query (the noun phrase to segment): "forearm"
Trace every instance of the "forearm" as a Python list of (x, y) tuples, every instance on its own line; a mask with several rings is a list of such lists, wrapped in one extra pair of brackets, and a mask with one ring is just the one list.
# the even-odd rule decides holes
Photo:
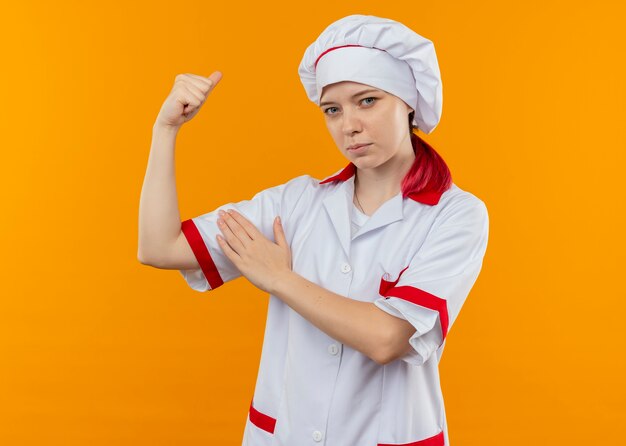
[(151, 146), (148, 163), (140, 198), (139, 213), (138, 258), (143, 261), (156, 258), (169, 246), (171, 246), (180, 234), (181, 226), (175, 179), (175, 145), (178, 129), (154, 124)]
[(332, 292), (291, 271), (276, 281), (271, 293), (280, 299), (314, 325), (331, 337), (359, 351), (379, 363), (383, 363), (388, 356), (392, 339), (388, 318), (393, 317), (376, 307), (373, 303), (358, 301)]

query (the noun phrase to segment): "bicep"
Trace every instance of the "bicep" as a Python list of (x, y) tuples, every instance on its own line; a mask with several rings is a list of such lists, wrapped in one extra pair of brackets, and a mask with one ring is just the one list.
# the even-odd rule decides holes
[(197, 259), (187, 239), (182, 231), (181, 231), (175, 241), (166, 249), (161, 254), (158, 258), (148, 262), (151, 266), (162, 269), (185, 270), (197, 269), (200, 267)]
[(254, 195), (251, 199), (227, 203), (207, 213), (186, 220), (181, 223), (181, 233), (173, 245), (164, 255), (159, 267), (167, 269), (178, 269), (192, 290), (203, 291), (213, 290), (225, 283), (241, 276), (241, 272), (231, 261), (223, 251), (216, 238), (222, 232), (217, 223), (220, 210), (234, 209), (253, 224), (267, 238), (273, 238), (274, 219), (278, 214), (286, 221), (310, 181), (310, 177), (303, 175), (283, 184), (266, 189)]

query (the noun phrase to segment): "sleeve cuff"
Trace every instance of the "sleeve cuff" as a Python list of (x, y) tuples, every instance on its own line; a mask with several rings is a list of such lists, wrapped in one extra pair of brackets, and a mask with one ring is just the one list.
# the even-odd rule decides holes
[(409, 340), (409, 344), (414, 348), (409, 353), (400, 358), (411, 365), (420, 366), (425, 363), (443, 342), (441, 326), (437, 312), (433, 310), (397, 297), (381, 297), (374, 301), (375, 305), (385, 312), (397, 317), (408, 321), (417, 330)]
[(200, 266), (200, 270), (180, 270), (182, 275), (192, 288), (201, 291), (212, 290), (220, 286), (224, 283), (222, 278), (198, 229), (192, 218), (182, 222), (181, 229), (187, 240)]

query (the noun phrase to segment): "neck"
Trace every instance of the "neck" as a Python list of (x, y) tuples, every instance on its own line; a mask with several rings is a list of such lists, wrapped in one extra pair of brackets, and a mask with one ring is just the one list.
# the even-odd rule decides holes
[(411, 142), (410, 133), (403, 142), (396, 155), (384, 163), (374, 168), (366, 169), (361, 169), (357, 167), (355, 175), (355, 190), (362, 205), (368, 208), (366, 203), (381, 203), (401, 192), (401, 182), (412, 166), (415, 156)]

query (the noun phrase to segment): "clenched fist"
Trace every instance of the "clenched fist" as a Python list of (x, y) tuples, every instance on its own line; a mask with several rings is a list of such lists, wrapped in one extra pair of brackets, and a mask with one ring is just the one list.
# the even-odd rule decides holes
[(222, 77), (222, 72), (216, 71), (208, 77), (205, 77), (189, 73), (185, 74), (180, 74), (176, 76), (173, 88), (163, 104), (157, 117), (156, 124), (176, 128), (178, 128), (193, 118), (198, 112), (211, 92), (215, 87)]

